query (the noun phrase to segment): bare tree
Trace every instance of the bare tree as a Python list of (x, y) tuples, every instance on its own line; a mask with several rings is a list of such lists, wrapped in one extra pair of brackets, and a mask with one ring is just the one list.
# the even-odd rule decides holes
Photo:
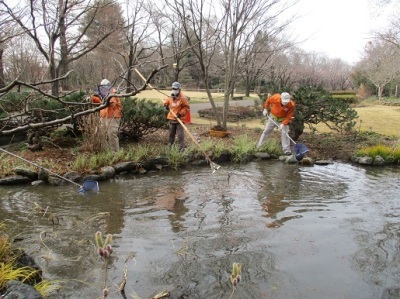
[(22, 35), (14, 38), (9, 42), (9, 45), (4, 53), (4, 64), (6, 67), (5, 77), (7, 82), (12, 82), (16, 78), (21, 81), (28, 82), (38, 82), (43, 81), (46, 77), (47, 71), (46, 62), (40, 54), (36, 50), (36, 45), (26, 35)]
[(351, 78), (351, 66), (346, 62), (340, 59), (327, 59), (324, 65), (322, 66), (323, 68), (324, 87), (331, 90), (344, 90), (353, 88), (350, 78)]
[(291, 46), (291, 44), (279, 37), (281, 28), (271, 26), (267, 32), (261, 31), (257, 33), (253, 42), (245, 47), (243, 53), (243, 60), (242, 58), (243, 65), (245, 88), (245, 92), (246, 96), (249, 96), (251, 88), (255, 86), (258, 81), (268, 76), (273, 58), (277, 53), (282, 51)]
[(391, 24), (390, 28), (382, 32), (377, 32), (374, 34), (376, 39), (377, 39), (390, 43), (399, 48), (400, 48), (400, 20), (396, 18)]
[(218, 113), (216, 105), (211, 93), (210, 78), (210, 66), (214, 55), (218, 48), (220, 23), (215, 17), (215, 11), (211, 5), (207, 5), (207, 1), (203, 0), (198, 1), (192, 0), (175, 0), (170, 6), (174, 14), (178, 16), (182, 27), (182, 32), (186, 39), (188, 45), (191, 51), (197, 58), (201, 72), (202, 80), (203, 80), (207, 95), (215, 115), (217, 123), (217, 125), (222, 126), (222, 122)]
[[(124, 67), (120, 66), (124, 64), (124, 49), (126, 46), (125, 31), (127, 28), (125, 27), (126, 21), (123, 16), (123, 10), (121, 4), (115, 1), (105, 0), (100, 0), (100, 6), (89, 10), (84, 16), (81, 22), (80, 30), (84, 31), (87, 27), (85, 38), (85, 44), (90, 46), (98, 43), (99, 36), (103, 36), (112, 31), (98, 46), (89, 53), (86, 54), (85, 58), (89, 59), (95, 70), (91, 75), (90, 83), (95, 84), (99, 82), (104, 78), (109, 78), (113, 80), (119, 75)], [(115, 27), (119, 29), (114, 31)]]
[(16, 30), (15, 25), (12, 18), (6, 14), (6, 12), (0, 7), (0, 88), (4, 87), (5, 85), (4, 66), (3, 56), (4, 52), (7, 47), (8, 43), (15, 37), (21, 35), (21, 31)]
[(151, 35), (155, 33), (155, 30), (151, 28), (151, 20), (149, 11), (144, 0), (133, 3), (131, 1), (127, 0), (125, 4), (126, 22), (126, 27), (123, 32), (124, 34), (124, 46), (122, 50), (119, 54), (123, 59), (124, 63), (124, 67), (127, 71), (126, 78), (126, 91), (128, 92), (132, 91), (132, 86), (134, 86), (133, 77), (133, 69), (140, 59), (143, 59), (147, 58), (153, 54), (155, 50), (150, 47), (146, 47), (146, 41)]
[(377, 41), (375, 42), (369, 42), (365, 50), (364, 58), (357, 64), (356, 69), (361, 73), (372, 83), (376, 86), (378, 93), (378, 98), (382, 100), (383, 91), (385, 86), (400, 76), (400, 52), (399, 48), (390, 43)]
[[(101, 7), (101, 3), (90, 0), (80, 0), (76, 1), (66, 0), (28, 0), (28, 5), (24, 7), (12, 7), (7, 4), (5, 0), (0, 0), (0, 5), (14, 21), (35, 43), (39, 52), (43, 55), (48, 64), (48, 76), (51, 82), (53, 95), (58, 95), (59, 91), (59, 81), (55, 79), (68, 73), (70, 63), (80, 58), (97, 47), (100, 43), (120, 27), (109, 28), (109, 30), (97, 36), (96, 42), (90, 44), (83, 41), (87, 30), (95, 20), (97, 13)], [(82, 30), (77, 30), (81, 19), (89, 10), (94, 10), (93, 17)], [(67, 87), (66, 82), (64, 87)]]
[(253, 43), (259, 31), (264, 30), (269, 33), (272, 27), (280, 27), (282, 31), (289, 23), (289, 21), (284, 22), (278, 26), (277, 17), (288, 8), (282, 1), (278, 0), (261, 1), (255, 0), (220, 0), (223, 17), (221, 23), (220, 44), (224, 57), (224, 62), (223, 67), (225, 74), (224, 106), (223, 121), (222, 127), (226, 128), (229, 105), (229, 99), (233, 96), (236, 84), (243, 70), (243, 65), (242, 60), (246, 47)]

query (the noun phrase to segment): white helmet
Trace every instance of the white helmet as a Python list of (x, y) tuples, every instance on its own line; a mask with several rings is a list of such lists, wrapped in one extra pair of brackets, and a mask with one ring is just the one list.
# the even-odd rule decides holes
[(282, 92), (284, 93), (281, 93), (281, 103), (284, 105), (288, 104), (290, 101), (290, 94), (286, 92)]
[(100, 84), (101, 85), (111, 85), (111, 82), (107, 79), (103, 79)]

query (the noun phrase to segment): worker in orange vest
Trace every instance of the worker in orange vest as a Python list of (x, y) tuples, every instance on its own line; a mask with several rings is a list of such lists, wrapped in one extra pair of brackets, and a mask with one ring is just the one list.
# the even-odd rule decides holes
[[(112, 150), (115, 152), (119, 152), (119, 138), (118, 134), (122, 113), (121, 102), (119, 97), (111, 97), (110, 101), (108, 106), (100, 110), (100, 129), (104, 134), (105, 138), (102, 143), (104, 147)], [(116, 91), (109, 80), (103, 79), (98, 87), (98, 92), (91, 97), (91, 102), (94, 103), (101, 104), (107, 97), (111, 93), (115, 93)]]

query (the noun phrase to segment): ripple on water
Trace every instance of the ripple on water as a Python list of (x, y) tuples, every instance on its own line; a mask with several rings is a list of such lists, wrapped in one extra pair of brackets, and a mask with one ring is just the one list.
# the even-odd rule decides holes
[[(265, 161), (243, 165), (223, 166), (213, 174), (207, 169), (198, 168), (179, 172), (164, 171), (130, 179), (118, 179), (108, 182), (100, 182), (100, 193), (81, 195), (70, 185), (55, 188), (37, 187), (5, 188), (1, 200), (0, 211), (2, 218), (13, 224), (12, 229), (25, 239), (21, 243), (35, 256), (50, 278), (69, 281), (61, 291), (64, 296), (92, 298), (100, 296), (104, 277), (104, 265), (94, 251), (93, 236), (97, 230), (115, 235), (113, 243), (115, 252), (108, 269), (111, 298), (121, 298), (117, 289), (126, 266), (128, 267), (126, 292), (148, 298), (164, 289), (171, 290), (174, 299), (184, 295), (190, 298), (228, 298), (233, 289), (228, 281), (233, 262), (243, 263), (242, 280), (233, 298), (377, 298), (396, 293), (400, 280), (399, 242), (400, 202), (397, 195), (400, 172), (394, 169), (363, 168), (338, 163), (333, 165), (308, 167)], [(54, 226), (48, 219), (50, 212), (60, 216), (60, 223)], [(45, 209), (45, 213), (31, 213), (33, 201)]]

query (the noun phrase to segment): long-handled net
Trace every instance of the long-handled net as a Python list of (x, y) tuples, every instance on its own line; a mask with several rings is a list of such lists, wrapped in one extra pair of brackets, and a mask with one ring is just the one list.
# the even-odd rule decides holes
[(39, 168), (44, 170), (52, 175), (75, 185), (79, 187), (79, 188), (78, 192), (83, 193), (89, 191), (93, 191), (98, 192), (99, 190), (99, 186), (97, 181), (93, 181), (89, 180), (83, 182), (83, 186), (71, 180), (57, 174), (41, 166), (26, 159), (8, 151), (0, 147), (0, 150), (12, 156), (32, 165)]
[[(285, 132), (284, 132), (287, 137), (294, 143), (294, 150), (295, 156), (297, 161), (301, 161), (309, 150), (305, 144), (301, 143), (297, 143)], [(268, 114), (267, 116), (278, 128), (279, 126)]]

